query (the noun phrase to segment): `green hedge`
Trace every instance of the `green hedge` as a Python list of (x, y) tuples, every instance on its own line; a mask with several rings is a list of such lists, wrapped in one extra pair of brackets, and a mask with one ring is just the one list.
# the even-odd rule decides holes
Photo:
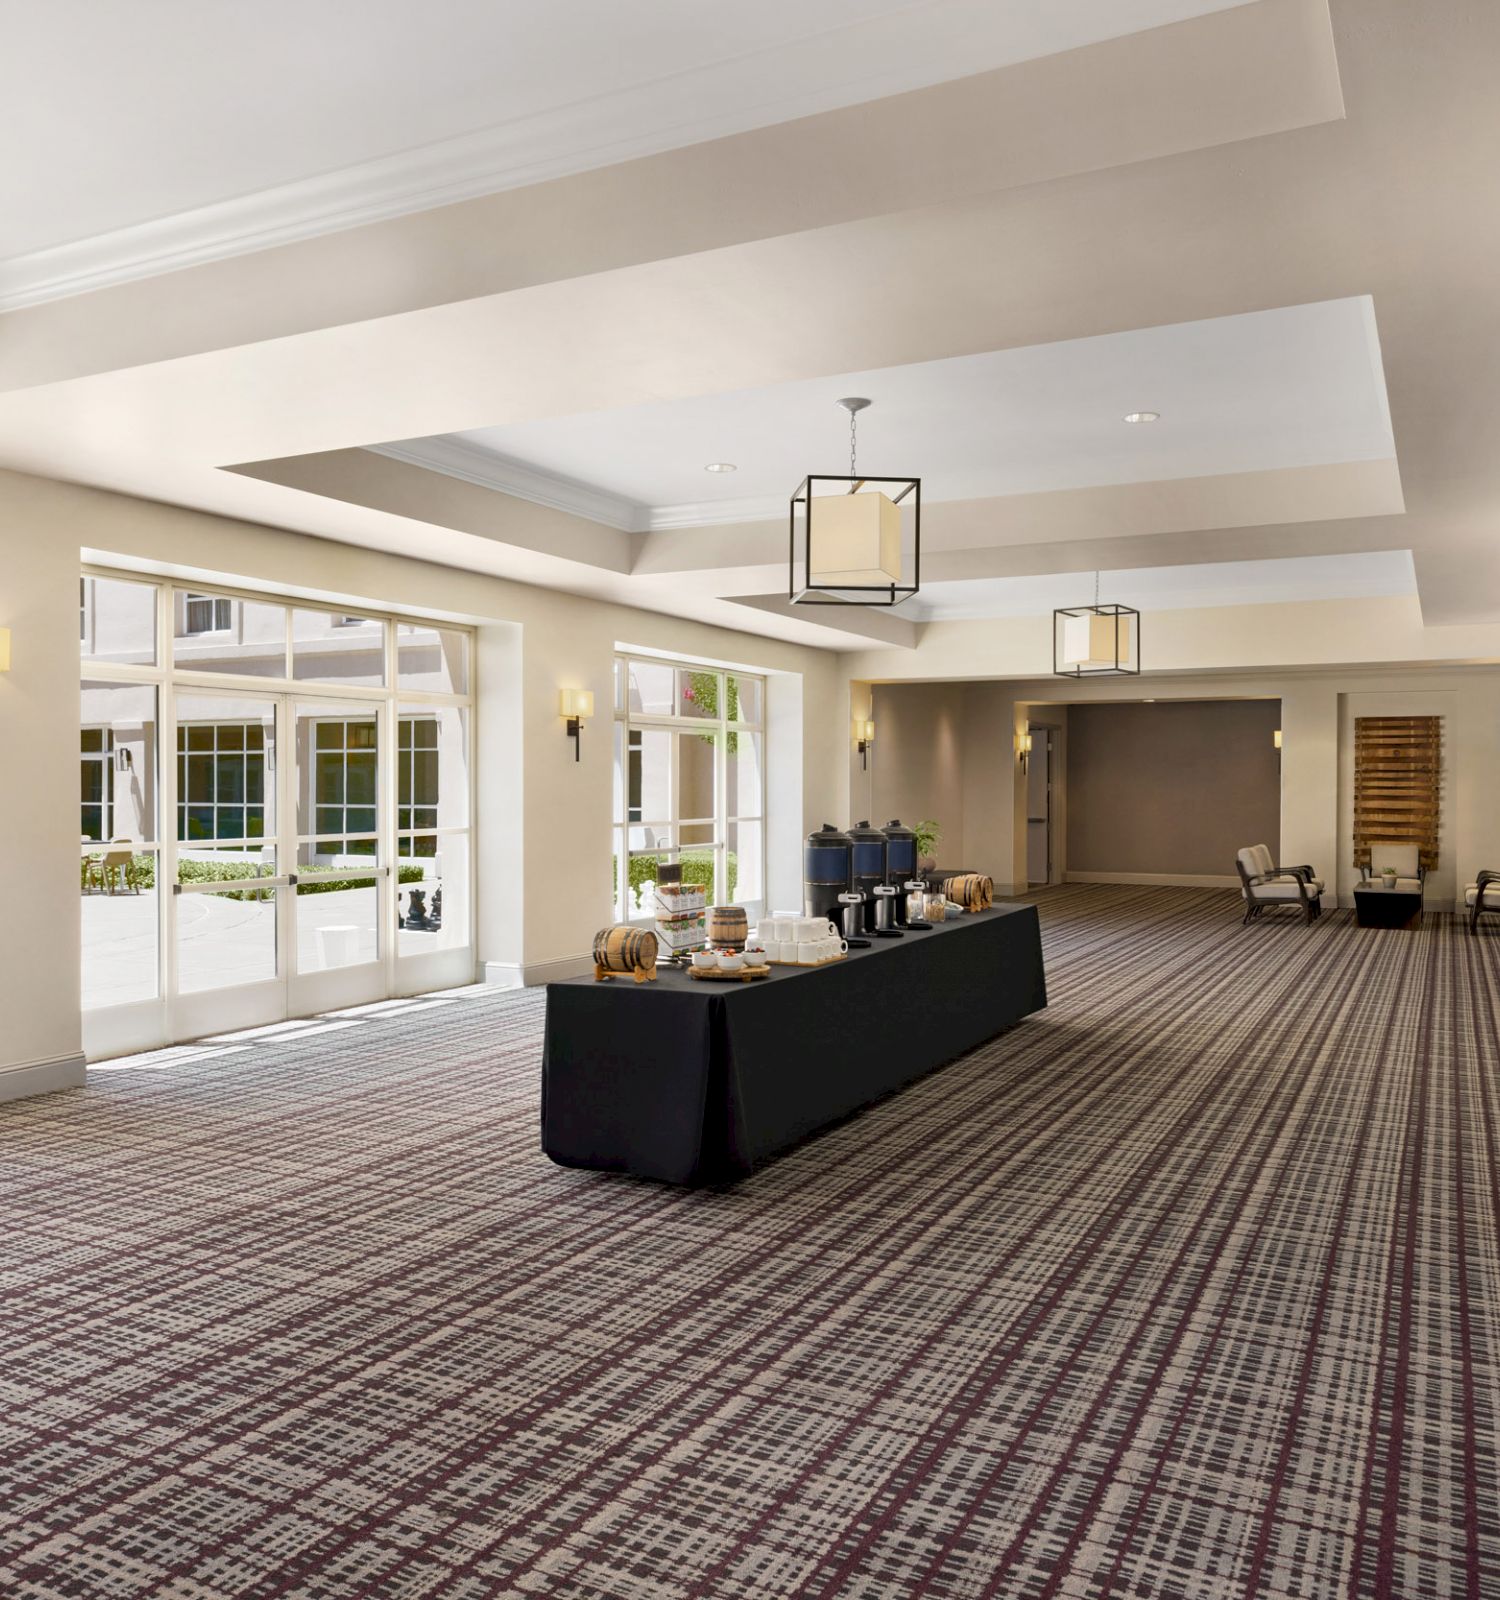
[[(714, 894), (714, 863), (712, 851), (699, 852), (684, 852), (680, 858), (683, 882), (703, 887), (711, 901)], [(642, 854), (630, 859), (630, 884), (636, 909), (644, 910), (643, 895), (647, 885), (653, 883), (661, 857)], [(737, 858), (734, 852), (726, 852), (729, 900), (733, 900), (737, 884)], [(619, 878), (619, 862), (617, 856), (614, 861), (613, 886), (617, 893)]]
[[(179, 880), (184, 883), (230, 882), (263, 876), (260, 862), (201, 861), (184, 859), (178, 862)], [(300, 866), (296, 869), (299, 893), (312, 894), (334, 892), (368, 885), (372, 879), (346, 876), (349, 869), (332, 866)], [(133, 857), (132, 876), (136, 887), (146, 889), (155, 888), (155, 855), (143, 854)], [(399, 868), (398, 878), (401, 883), (418, 883), (425, 878), (422, 866), (406, 865)], [(274, 890), (227, 894), (225, 898), (240, 900), (267, 899)]]

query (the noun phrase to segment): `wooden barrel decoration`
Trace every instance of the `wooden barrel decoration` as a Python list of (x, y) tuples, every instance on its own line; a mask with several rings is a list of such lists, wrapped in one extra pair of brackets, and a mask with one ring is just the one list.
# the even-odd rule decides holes
[(615, 974), (632, 973), (636, 983), (655, 979), (658, 948), (658, 939), (652, 931), (624, 925), (617, 925), (599, 930), (593, 939), (593, 956), (596, 981), (604, 981)]
[(948, 899), (959, 905), (965, 912), (975, 912), (987, 909), (993, 904), (993, 881), (989, 876), (980, 874), (965, 874), (945, 880), (944, 891)]
[(744, 907), (736, 905), (711, 907), (708, 913), (706, 925), (706, 938), (711, 946), (731, 950), (742, 950), (748, 938), (748, 917)]

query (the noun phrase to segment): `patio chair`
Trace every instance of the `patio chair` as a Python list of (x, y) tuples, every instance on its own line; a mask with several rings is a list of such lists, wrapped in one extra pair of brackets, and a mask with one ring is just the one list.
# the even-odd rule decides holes
[(1321, 915), (1321, 895), (1325, 883), (1315, 875), (1311, 865), (1286, 867), (1275, 864), (1268, 846), (1261, 844), (1240, 849), (1235, 858), (1245, 904), (1244, 925), (1257, 920), (1268, 906), (1299, 906), (1306, 922), (1310, 923)]
[(1480, 916), (1486, 913), (1500, 914), (1500, 871), (1481, 869), (1475, 882), (1466, 886), (1464, 894), (1466, 907), (1469, 913), (1468, 929), (1471, 934), (1476, 932)]
[(139, 893), (139, 875), (135, 866), (135, 847), (131, 840), (115, 839), (99, 861), (98, 870), (102, 885), (107, 893), (115, 894), (117, 884), (122, 891), (128, 888), (131, 892)]

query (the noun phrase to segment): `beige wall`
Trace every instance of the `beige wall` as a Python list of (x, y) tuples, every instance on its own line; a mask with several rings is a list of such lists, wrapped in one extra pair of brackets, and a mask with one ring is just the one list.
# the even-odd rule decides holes
[(960, 864), (964, 853), (965, 799), (963, 787), (963, 742), (967, 719), (964, 685), (886, 685), (875, 687), (872, 702), (877, 737), (870, 754), (868, 818), (879, 827), (897, 819), (909, 826), (931, 818), (942, 828), (936, 854), (942, 864)]
[(77, 910), (79, 897), (78, 740), (78, 562), (76, 545), (32, 540), (14, 509), (0, 505), (0, 625), (12, 629), (12, 670), (0, 674), (0, 844), (4, 859), (5, 908), (0, 927), (0, 1099), (82, 1080)]
[(1272, 734), (1280, 725), (1280, 701), (1169, 702), (1078, 706), (1071, 708), (1065, 781), (1068, 799), (1067, 864), (1068, 874), (1126, 874), (1212, 877), (1233, 883), (1235, 850), (1262, 841), (1278, 853), (1280, 836), (1280, 773)]
[[(77, 590), (80, 547), (94, 558), (166, 572), (457, 618), (478, 626), (477, 815), (479, 957), (491, 977), (542, 979), (572, 967), (586, 954), (593, 931), (610, 919), (612, 656), (617, 643), (775, 673), (770, 783), (771, 893), (800, 898), (800, 865), (792, 841), (825, 818), (846, 823), (849, 699), (833, 654), (263, 527), (38, 478), (0, 472), (0, 622), (15, 631), (15, 670), (0, 679), (0, 749), (23, 754), (26, 782), (0, 785), (8, 857), (7, 902), (35, 909), (23, 922), (7, 918), (0, 933), (0, 1008), (7, 1018), (0, 1067), (75, 1055), (79, 1048), (79, 928), (77, 884)], [(591, 687), (599, 714), (586, 728), (577, 765), (556, 708), (562, 686)]]

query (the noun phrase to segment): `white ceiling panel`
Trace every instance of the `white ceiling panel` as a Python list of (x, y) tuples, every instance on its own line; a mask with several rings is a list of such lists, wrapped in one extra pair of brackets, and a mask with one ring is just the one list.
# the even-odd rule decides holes
[[(620, 526), (669, 526), (779, 515), (792, 488), (807, 471), (843, 472), (848, 464), (848, 418), (834, 403), (840, 395), (863, 394), (876, 402), (859, 420), (860, 466), (874, 472), (918, 475), (931, 502), (1392, 458), (1394, 449), (1373, 306), (1366, 296), (730, 393), (510, 425), (397, 446), (402, 456), (534, 499), (537, 483), (580, 486), (613, 499)], [(1127, 412), (1159, 411), (1157, 423), (1127, 424)], [(733, 473), (708, 473), (709, 462), (733, 462)]]

